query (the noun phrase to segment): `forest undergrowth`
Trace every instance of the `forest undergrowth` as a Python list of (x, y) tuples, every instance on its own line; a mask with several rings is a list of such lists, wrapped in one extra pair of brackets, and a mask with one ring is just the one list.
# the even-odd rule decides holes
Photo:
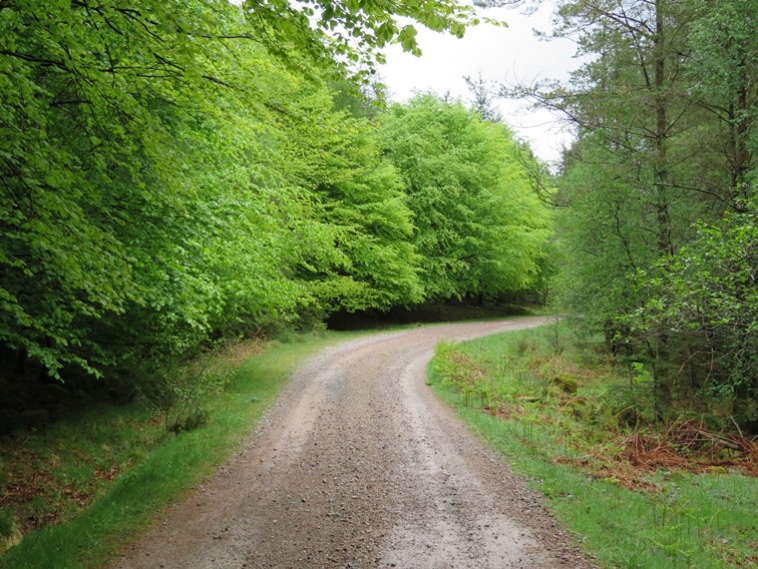
[(598, 560), (608, 567), (757, 567), (758, 559), (758, 441), (743, 436), (730, 420), (723, 402), (710, 417), (683, 409), (677, 420), (666, 423), (656, 422), (650, 373), (641, 362), (624, 362), (610, 355), (600, 338), (578, 338), (566, 322), (557, 323), (537, 329), (492, 336), (459, 344), (440, 343), (430, 366), (430, 383), (479, 432), (508, 457), (515, 469), (531, 478), (538, 489), (547, 496), (550, 507)]

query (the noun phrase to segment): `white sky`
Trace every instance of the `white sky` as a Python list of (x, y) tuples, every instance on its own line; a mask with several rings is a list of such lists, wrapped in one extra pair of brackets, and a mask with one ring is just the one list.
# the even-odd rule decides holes
[[(391, 100), (405, 101), (418, 91), (433, 90), (441, 95), (449, 92), (454, 97), (459, 97), (468, 103), (472, 97), (462, 76), (469, 76), (476, 80), (480, 72), (484, 80), (511, 83), (517, 81), (529, 83), (537, 79), (549, 79), (567, 80), (569, 71), (577, 67), (579, 63), (573, 57), (575, 45), (567, 40), (540, 40), (531, 32), (534, 28), (550, 32), (552, 2), (545, 2), (536, 13), (526, 17), (519, 9), (490, 9), (481, 11), (482, 15), (507, 22), (510, 27), (504, 28), (485, 24), (469, 29), (462, 39), (429, 31), (417, 24), (417, 39), (424, 54), (419, 58), (403, 52), (399, 45), (386, 48), (387, 64), (380, 69), (384, 83), (388, 86)], [(548, 162), (558, 162), (562, 148), (570, 143), (571, 135), (556, 120), (555, 116), (546, 111), (532, 111), (523, 102), (500, 101), (499, 105), (505, 122), (514, 129), (519, 137), (527, 140), (537, 156)]]

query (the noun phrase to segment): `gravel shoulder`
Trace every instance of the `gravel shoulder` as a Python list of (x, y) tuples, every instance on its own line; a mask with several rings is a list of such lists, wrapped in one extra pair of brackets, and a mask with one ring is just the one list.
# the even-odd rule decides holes
[(297, 372), (265, 420), (246, 442), (237, 455), (185, 502), (169, 508), (151, 530), (110, 565), (116, 569), (165, 568), (189, 569), (338, 567), (495, 569), (591, 568), (542, 506), (541, 497), (533, 492), (472, 435), (450, 409), (436, 399), (425, 384), (425, 368), (439, 339), (461, 339), (539, 325), (545, 319), (534, 317), (494, 322), (431, 326), (364, 337), (324, 351), (307, 361)]

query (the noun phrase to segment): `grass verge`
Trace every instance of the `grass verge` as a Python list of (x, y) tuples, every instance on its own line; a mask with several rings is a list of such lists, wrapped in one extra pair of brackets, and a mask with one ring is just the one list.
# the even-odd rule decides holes
[[(274, 401), (288, 378), (302, 360), (320, 349), (351, 337), (345, 334), (323, 333), (298, 337), (287, 343), (274, 343), (255, 357), (238, 358), (230, 364), (237, 369), (226, 386), (206, 407), (206, 425), (176, 434), (167, 431), (162, 417), (143, 401), (117, 407), (97, 404), (72, 419), (15, 439), (4, 440), (0, 465), (0, 505), (0, 530), (11, 546), (0, 558), (0, 566), (6, 569), (53, 567), (57, 569), (100, 567), (116, 551), (140, 534), (167, 504), (180, 500), (227, 459)], [(20, 529), (24, 524), (40, 526), (22, 537)]]
[[(674, 436), (671, 431), (657, 433), (643, 419), (647, 410), (647, 380), (642, 369), (623, 370), (584, 346), (574, 346), (565, 325), (551, 325), (536, 329), (497, 335), (456, 345), (441, 344), (431, 365), (429, 382), (445, 401), (457, 408), (463, 418), (505, 457), (515, 471), (527, 477), (534, 488), (546, 495), (547, 505), (593, 557), (604, 567), (659, 569), (758, 568), (758, 478), (746, 475), (756, 458), (716, 444), (711, 440), (699, 440), (699, 446), (685, 444), (691, 439)], [(683, 433), (692, 435), (693, 422), (683, 422)]]

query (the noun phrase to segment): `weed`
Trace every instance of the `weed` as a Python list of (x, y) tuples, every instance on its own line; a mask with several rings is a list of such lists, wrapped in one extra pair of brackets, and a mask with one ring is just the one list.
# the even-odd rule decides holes
[(227, 386), (233, 377), (234, 368), (206, 356), (182, 365), (176, 362), (166, 364), (162, 369), (158, 370), (147, 380), (143, 380), (139, 387), (140, 392), (162, 417), (165, 430), (177, 433), (202, 426), (207, 422), (208, 412), (204, 407)]
[(549, 340), (552, 348), (553, 354), (558, 356), (562, 355), (565, 350), (565, 344), (564, 335), (561, 333), (560, 320), (556, 319), (553, 324), (550, 325), (551, 333), (549, 336)]

